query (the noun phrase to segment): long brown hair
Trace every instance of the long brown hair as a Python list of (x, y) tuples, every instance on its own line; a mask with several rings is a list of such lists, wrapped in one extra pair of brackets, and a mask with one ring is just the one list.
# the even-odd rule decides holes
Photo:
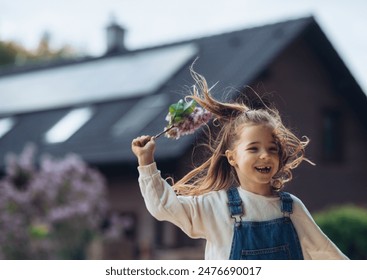
[(235, 169), (229, 163), (225, 154), (225, 150), (232, 149), (238, 138), (241, 130), (244, 125), (270, 125), (273, 129), (273, 135), (279, 149), (279, 169), (273, 178), (272, 182), (272, 186), (275, 190), (279, 190), (283, 188), (284, 184), (292, 179), (292, 174), (291, 170), (295, 168), (304, 160), (311, 162), (305, 158), (305, 148), (309, 142), (308, 138), (304, 136), (302, 141), (283, 125), (279, 112), (276, 109), (270, 108), (264, 104), (264, 108), (260, 109), (253, 109), (246, 105), (240, 102), (221, 102), (213, 98), (211, 94), (206, 81), (203, 76), (195, 72), (191, 66), (190, 71), (192, 76), (196, 83), (192, 88), (191, 92), (186, 98), (194, 99), (198, 104), (212, 113), (216, 118), (213, 120), (214, 128), (220, 131), (214, 134), (210, 132), (211, 128), (209, 126), (208, 141), (207, 146), (210, 152), (209, 158), (178, 181), (172, 186), (178, 195), (198, 195), (206, 193), (210, 191), (217, 191), (223, 189), (228, 189), (230, 186), (239, 184)]

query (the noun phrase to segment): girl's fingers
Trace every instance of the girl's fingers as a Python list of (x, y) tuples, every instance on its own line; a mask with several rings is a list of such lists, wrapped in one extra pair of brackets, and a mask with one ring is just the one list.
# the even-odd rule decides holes
[(141, 136), (136, 138), (132, 141), (132, 145), (135, 146), (139, 147), (143, 147), (153, 138), (150, 136)]
[(143, 145), (140, 147), (144, 147), (151, 139), (151, 137), (149, 136), (148, 137), (144, 137), (146, 138), (142, 139), (141, 143)]

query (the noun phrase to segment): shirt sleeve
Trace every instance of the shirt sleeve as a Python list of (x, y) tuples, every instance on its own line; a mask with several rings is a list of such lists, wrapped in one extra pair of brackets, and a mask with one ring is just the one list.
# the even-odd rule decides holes
[(292, 195), (294, 202), (294, 211), (291, 217), (296, 230), (299, 237), (303, 253), (305, 259), (328, 260), (348, 259), (337, 247), (322, 231), (313, 219), (311, 215), (303, 203), (296, 197)]
[(182, 229), (186, 234), (192, 238), (205, 238), (205, 227), (203, 223), (205, 212), (202, 208), (206, 206), (202, 196), (177, 196), (171, 186), (161, 177), (161, 172), (157, 169), (156, 162), (149, 165), (138, 167), (139, 175), (139, 183), (142, 195), (148, 210), (152, 216), (159, 220), (169, 221)]

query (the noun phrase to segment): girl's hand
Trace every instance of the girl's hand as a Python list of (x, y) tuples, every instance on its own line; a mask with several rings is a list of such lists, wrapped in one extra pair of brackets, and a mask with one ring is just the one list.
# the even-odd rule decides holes
[(154, 162), (155, 141), (154, 137), (144, 135), (133, 139), (132, 144), (132, 149), (133, 153), (137, 156), (139, 165), (141, 165), (139, 166), (148, 165)]

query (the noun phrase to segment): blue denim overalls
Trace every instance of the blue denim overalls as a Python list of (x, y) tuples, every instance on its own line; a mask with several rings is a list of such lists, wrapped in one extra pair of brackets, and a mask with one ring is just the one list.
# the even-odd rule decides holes
[(281, 204), (281, 210), (285, 216), (272, 220), (259, 222), (245, 221), (241, 221), (244, 214), (242, 203), (237, 187), (231, 187), (227, 192), (229, 203), (228, 201), (231, 217), (235, 219), (233, 240), (229, 259), (262, 260), (296, 260), (303, 259), (302, 251), (297, 233), (289, 216), (293, 210), (293, 201), (289, 193), (283, 192), (279, 192)]

